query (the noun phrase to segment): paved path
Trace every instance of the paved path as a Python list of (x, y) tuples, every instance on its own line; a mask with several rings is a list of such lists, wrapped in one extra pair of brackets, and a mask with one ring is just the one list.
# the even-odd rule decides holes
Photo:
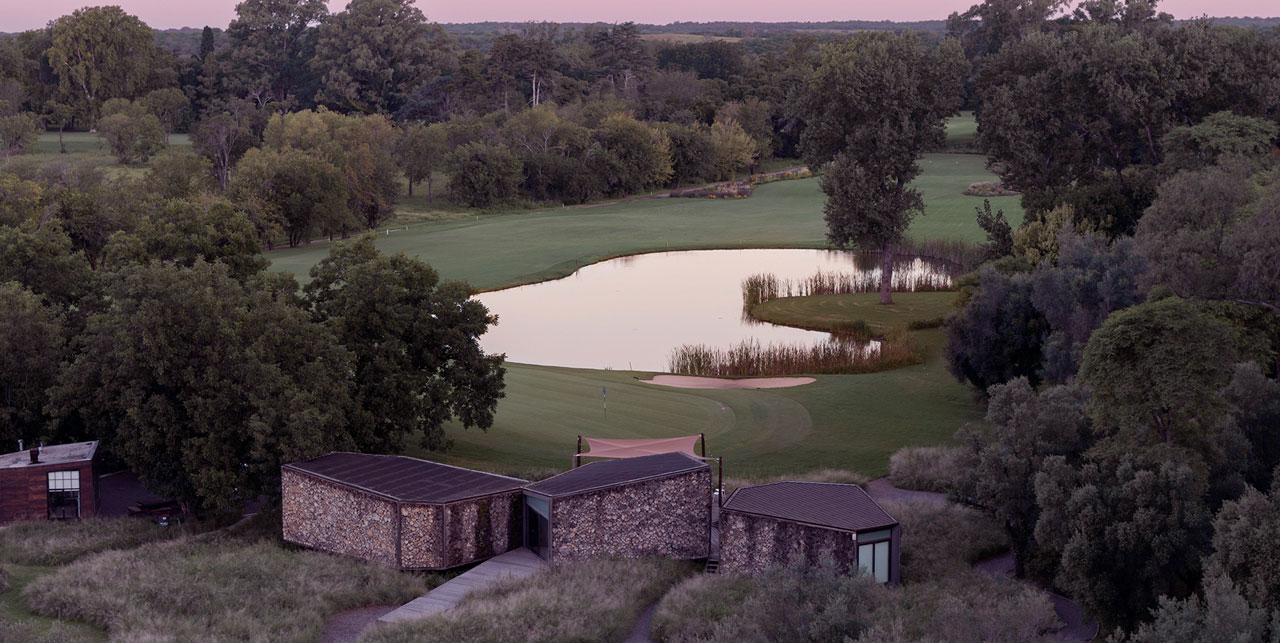
[(472, 591), (486, 587), (498, 580), (511, 577), (520, 578), (527, 577), (546, 564), (527, 548), (520, 548), (490, 559), (439, 586), (422, 596), (379, 618), (377, 623), (392, 623), (431, 616), (454, 608), (463, 597)]

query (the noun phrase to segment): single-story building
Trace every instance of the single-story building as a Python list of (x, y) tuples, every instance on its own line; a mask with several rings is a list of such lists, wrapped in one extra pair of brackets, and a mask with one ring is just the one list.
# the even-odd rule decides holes
[(901, 526), (858, 485), (788, 481), (738, 488), (724, 503), (720, 511), (720, 567), (727, 571), (754, 574), (774, 564), (784, 564), (802, 557), (814, 563), (826, 555), (847, 570), (858, 568), (873, 575), (879, 582), (895, 585), (899, 582)]
[(98, 441), (83, 442), (26, 449), (0, 456), (0, 524), (26, 520), (72, 520), (96, 515), (98, 507), (97, 476), (94, 460), (97, 453)]
[(338, 452), (282, 466), (283, 537), (287, 541), (326, 552), (346, 555), (403, 570), (439, 570), (477, 562), (521, 546), (522, 480), (403, 456)]
[(662, 556), (680, 559), (696, 559), (709, 557), (713, 474), (708, 464), (686, 453), (673, 452), (589, 463), (527, 486), (525, 492), (525, 544), (543, 559), (554, 562), (599, 556), (633, 557)]

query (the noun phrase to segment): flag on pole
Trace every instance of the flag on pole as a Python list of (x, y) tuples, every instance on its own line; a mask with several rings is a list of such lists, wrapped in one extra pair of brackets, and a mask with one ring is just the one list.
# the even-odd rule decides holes
[(602, 399), (604, 408), (607, 409), (607, 387), (602, 387)]

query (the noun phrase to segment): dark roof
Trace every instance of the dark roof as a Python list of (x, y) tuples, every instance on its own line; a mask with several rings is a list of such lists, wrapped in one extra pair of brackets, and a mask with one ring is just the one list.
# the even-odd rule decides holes
[(6, 454), (0, 455), (0, 469), (11, 469), (76, 463), (90, 461), (95, 457), (98, 441), (89, 441), (76, 443), (39, 447), (38, 463), (32, 464), (30, 460), (30, 449)]
[(783, 520), (854, 532), (893, 526), (898, 523), (859, 486), (848, 484), (785, 481), (737, 489), (723, 505), (722, 509), (777, 518)]
[(425, 503), (444, 503), (520, 489), (528, 482), (519, 479), (403, 456), (335, 452), (305, 461), (286, 464), (285, 468), (296, 469), (347, 486), (354, 487), (398, 501)]
[(535, 483), (526, 487), (530, 491), (549, 496), (559, 496), (572, 495), (623, 484), (670, 476), (710, 468), (706, 463), (682, 453), (667, 453), (653, 455), (592, 462), (569, 471)]

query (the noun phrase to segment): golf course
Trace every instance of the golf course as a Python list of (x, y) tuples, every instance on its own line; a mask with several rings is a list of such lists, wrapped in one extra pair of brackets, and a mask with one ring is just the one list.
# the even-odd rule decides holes
[[(770, 390), (677, 389), (640, 382), (652, 373), (575, 369), (507, 363), (505, 398), (500, 401), (494, 425), (486, 431), (450, 425), (451, 451), (427, 454), (411, 444), (409, 453), (467, 466), (518, 474), (532, 469), (567, 468), (578, 435), (621, 438), (662, 437), (706, 433), (711, 454), (723, 456), (736, 475), (775, 475), (828, 467), (854, 470), (871, 477), (885, 474), (889, 455), (903, 446), (947, 443), (962, 424), (982, 417), (968, 389), (947, 374), (941, 355), (943, 330), (935, 328), (911, 332), (923, 350), (923, 364), (873, 374), (816, 376), (814, 384)], [(464, 216), (402, 225), (378, 233), (377, 244), (385, 252), (403, 252), (427, 261), (447, 280), (464, 280), (480, 291), (564, 277), (581, 267), (609, 257), (664, 250), (731, 248), (826, 248), (822, 193), (815, 177), (764, 184), (747, 199), (642, 198), (580, 207)], [(907, 235), (916, 239), (984, 240), (973, 211), (984, 199), (962, 194), (969, 184), (993, 179), (980, 155), (936, 153), (922, 159), (923, 173), (914, 184), (924, 195), (927, 213), (914, 221)], [(862, 319), (875, 328), (888, 329), (938, 318), (948, 312), (953, 293), (912, 293), (900, 295), (896, 305), (881, 308), (871, 294), (834, 296), (828, 303), (800, 300), (770, 302), (769, 318), (782, 323), (805, 325)], [(306, 281), (309, 268), (328, 254), (329, 242), (317, 242), (305, 247), (268, 252), (273, 271), (289, 272)], [(1017, 197), (991, 198), (993, 208), (1003, 209), (1015, 228), (1022, 219)], [(971, 136), (970, 117), (961, 117), (951, 129)]]

